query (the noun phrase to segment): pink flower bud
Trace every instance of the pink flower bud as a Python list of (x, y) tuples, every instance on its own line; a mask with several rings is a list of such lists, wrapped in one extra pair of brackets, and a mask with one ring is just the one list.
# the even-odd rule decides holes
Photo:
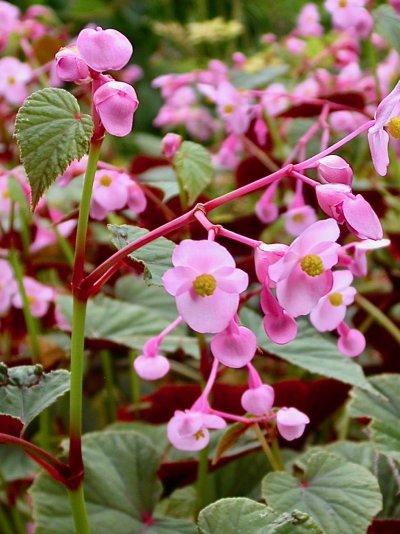
[(134, 360), (134, 367), (136, 372), (142, 379), (151, 381), (152, 380), (157, 380), (165, 376), (168, 372), (170, 368), (169, 362), (167, 358), (161, 355), (152, 356), (140, 355)]
[(135, 90), (129, 85), (123, 82), (112, 81), (106, 83), (98, 88), (94, 95), (93, 100), (94, 104), (106, 131), (115, 136), (122, 137), (129, 134), (132, 128), (133, 122), (133, 116), (139, 104)]
[(329, 155), (319, 160), (318, 171), (321, 179), (323, 183), (345, 184), (351, 186), (352, 182), (353, 172), (349, 164), (341, 157), (334, 155)]
[(349, 357), (355, 357), (361, 354), (364, 350), (366, 345), (366, 341), (364, 336), (359, 330), (350, 328), (343, 321), (338, 327), (339, 338), (337, 344), (338, 349), (344, 356)]
[(307, 415), (293, 407), (289, 408), (284, 407), (277, 412), (276, 421), (278, 430), (282, 437), (286, 439), (287, 441), (291, 441), (300, 437), (304, 433), (305, 427), (310, 421)]
[(250, 388), (244, 392), (241, 398), (241, 404), (245, 411), (258, 416), (264, 416), (272, 407), (274, 402), (275, 396), (273, 388), (270, 385), (263, 384), (256, 388)]
[(57, 74), (61, 80), (69, 82), (76, 82), (86, 80), (89, 76), (89, 70), (87, 64), (80, 55), (76, 46), (70, 46), (59, 49), (61, 50), (55, 55), (56, 61), (56, 70)]
[(173, 158), (176, 152), (180, 147), (182, 143), (182, 138), (179, 134), (169, 133), (164, 136), (161, 144), (162, 152), (165, 158), (169, 159)]
[(238, 325), (236, 317), (230, 321), (227, 328), (215, 336), (211, 342), (211, 349), (214, 356), (225, 366), (233, 368), (239, 368), (243, 367), (251, 361), (255, 354), (257, 346), (257, 340), (255, 335), (250, 329)]
[(110, 29), (104, 30), (100, 27), (95, 29), (86, 28), (80, 32), (77, 39), (77, 46), (81, 55), (88, 65), (94, 70), (100, 72), (111, 70), (120, 70), (127, 64), (133, 52), (132, 46), (128, 39), (123, 34), (116, 30)]

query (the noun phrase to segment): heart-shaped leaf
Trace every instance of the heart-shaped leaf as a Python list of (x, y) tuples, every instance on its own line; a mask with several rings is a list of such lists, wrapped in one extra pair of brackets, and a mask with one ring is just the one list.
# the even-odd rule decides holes
[(194, 203), (200, 194), (211, 182), (213, 172), (213, 168), (210, 154), (202, 145), (189, 141), (184, 141), (174, 156), (174, 165), (178, 179), (182, 184), (188, 195), (188, 199), (190, 206)]

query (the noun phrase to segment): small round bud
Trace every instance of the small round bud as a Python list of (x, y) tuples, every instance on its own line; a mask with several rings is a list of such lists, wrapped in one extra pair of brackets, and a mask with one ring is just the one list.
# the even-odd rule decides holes
[(76, 46), (69, 46), (60, 49), (60, 51), (55, 54), (56, 62), (56, 71), (59, 78), (64, 81), (71, 82), (77, 82), (85, 80), (89, 77), (89, 70), (87, 64), (81, 56)]
[(94, 94), (93, 101), (102, 123), (107, 132), (118, 137), (122, 137), (129, 134), (132, 128), (133, 122), (133, 117), (139, 103), (135, 90), (129, 85), (123, 82), (111, 81), (100, 86)]
[(169, 133), (164, 136), (161, 144), (162, 152), (165, 158), (169, 159), (173, 158), (176, 152), (180, 147), (182, 143), (182, 138), (179, 134)]
[(334, 155), (329, 155), (319, 160), (318, 171), (322, 182), (325, 183), (351, 185), (352, 183), (353, 172), (349, 164), (341, 157)]
[(307, 415), (293, 407), (289, 408), (284, 407), (277, 412), (276, 421), (278, 430), (281, 436), (288, 441), (291, 441), (300, 437), (304, 433), (305, 427), (310, 421)]
[(93, 29), (87, 28), (82, 30), (79, 34), (77, 40), (77, 46), (82, 57), (91, 68), (96, 71), (101, 72), (109, 70), (120, 70), (127, 64), (133, 52), (132, 46), (128, 39), (123, 34), (116, 30), (110, 29), (104, 30), (100, 27)]
[(272, 407), (274, 402), (275, 396), (273, 388), (268, 385), (264, 384), (256, 388), (250, 388), (244, 392), (241, 398), (241, 404), (244, 409), (248, 412), (257, 416), (262, 416), (266, 414)]

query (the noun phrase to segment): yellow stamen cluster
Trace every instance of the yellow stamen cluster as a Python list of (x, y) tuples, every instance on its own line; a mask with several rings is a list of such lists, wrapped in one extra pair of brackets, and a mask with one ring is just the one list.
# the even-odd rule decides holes
[(394, 117), (390, 119), (390, 120), (386, 125), (385, 127), (389, 134), (393, 137), (399, 140), (400, 136), (400, 117)]
[(305, 217), (304, 216), (302, 213), (298, 213), (294, 215), (293, 216), (292, 218), (293, 222), (300, 223), (304, 222)]
[(199, 430), (194, 436), (196, 440), (197, 440), (201, 439), (205, 437), (203, 430)]
[(346, 8), (348, 5), (348, 1), (346, 0), (340, 0), (338, 4), (340, 8)]
[(308, 275), (312, 277), (318, 276), (324, 272), (324, 266), (321, 258), (318, 255), (310, 254), (304, 257), (301, 262), (301, 267), (304, 272)]
[(334, 306), (339, 306), (343, 304), (343, 298), (341, 294), (336, 292), (335, 292), (330, 295), (329, 294), (329, 299), (330, 303)]
[(110, 177), (111, 176), (105, 175), (101, 177), (99, 181), (101, 186), (108, 187), (110, 186), (112, 182), (112, 178)]
[(232, 113), (234, 110), (234, 106), (232, 104), (229, 104), (225, 105), (223, 109), (225, 113)]
[(193, 287), (197, 295), (204, 297), (213, 295), (217, 285), (216, 280), (212, 275), (208, 274), (204, 274), (197, 276), (193, 283)]

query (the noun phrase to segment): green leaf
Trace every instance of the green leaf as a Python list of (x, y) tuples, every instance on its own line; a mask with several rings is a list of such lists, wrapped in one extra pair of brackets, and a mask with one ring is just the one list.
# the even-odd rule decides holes
[(26, 455), (21, 449), (10, 446), (0, 446), (0, 479), (2, 479), (6, 482), (11, 482), (32, 477), (37, 472), (38, 467), (29, 456)]
[[(82, 441), (85, 470), (84, 489), (91, 531), (97, 534), (139, 534), (143, 532), (147, 534), (195, 534), (195, 526), (188, 521), (162, 517), (153, 517), (153, 511), (161, 495), (162, 487), (157, 477), (159, 466), (159, 455), (149, 440), (134, 432), (111, 432), (85, 434)], [(70, 534), (74, 531), (68, 499), (64, 488), (44, 472), (36, 478), (31, 490), (37, 527), (36, 534)], [(149, 517), (153, 520), (152, 524), (145, 522)]]
[(232, 84), (239, 89), (248, 89), (263, 88), (277, 77), (286, 73), (289, 69), (288, 65), (278, 65), (280, 66), (268, 67), (256, 73), (250, 73), (246, 71), (232, 71), (230, 75)]
[(400, 53), (400, 17), (393, 9), (393, 8), (387, 5), (383, 5), (372, 11), (374, 22), (374, 29), (379, 34), (394, 48)]
[(311, 515), (315, 519), (326, 534), (335, 534), (347, 532), (362, 533), (366, 532), (369, 524), (382, 507), (382, 500), (377, 479), (366, 469), (359, 465), (348, 462), (338, 455), (324, 452), (315, 452), (298, 467), (304, 469), (300, 480), (287, 473), (277, 472), (267, 474), (262, 483), (262, 490), (263, 496), (269, 505), (279, 512), (288, 512), (296, 509)]
[(168, 165), (164, 166), (154, 167), (137, 176), (142, 184), (158, 188), (164, 193), (164, 202), (166, 202), (179, 194), (179, 188), (175, 171)]
[(296, 511), (279, 515), (272, 509), (254, 501), (246, 498), (226, 498), (218, 501), (208, 506), (200, 512), (198, 525), (200, 534), (236, 534), (240, 533), (253, 534), (324, 534), (312, 518), (306, 514)]
[(18, 366), (6, 370), (0, 376), (0, 413), (7, 414), (20, 419), (23, 424), (25, 429), (34, 418), (38, 416), (41, 412), (54, 403), (57, 399), (68, 391), (70, 386), (69, 373), (67, 370), (58, 370), (48, 373), (44, 373), (41, 366)]
[(256, 333), (259, 346), (268, 352), (281, 358), (308, 371), (341, 381), (350, 385), (354, 385), (366, 390), (372, 390), (371, 386), (365, 377), (361, 366), (354, 361), (343, 356), (337, 349), (336, 345), (328, 335), (319, 334), (306, 320), (298, 320), (298, 335), (294, 341), (285, 345), (276, 345), (268, 339), (263, 328), (261, 316), (252, 310), (245, 308), (241, 312), (240, 316), (244, 325), (249, 327)]
[(174, 164), (178, 180), (180, 180), (185, 190), (188, 194), (188, 199), (190, 206), (194, 203), (200, 194), (211, 182), (213, 172), (213, 168), (210, 154), (202, 145), (189, 141), (184, 141), (174, 156)]
[[(85, 336), (89, 339), (111, 341), (117, 344), (134, 349), (141, 350), (148, 339), (160, 333), (171, 322), (158, 313), (156, 308), (152, 310), (146, 307), (127, 303), (100, 295), (90, 300), (88, 306)], [(161, 350), (174, 351), (181, 346), (186, 353), (194, 356), (198, 356), (198, 344), (196, 338), (185, 335), (185, 331), (182, 327), (169, 334), (162, 343)], [(63, 316), (71, 323), (72, 317), (72, 300), (70, 296), (60, 295), (57, 299), (57, 303)]]
[(400, 427), (399, 423), (400, 403), (400, 374), (384, 374), (370, 378), (369, 382), (373, 389), (371, 393), (357, 388), (351, 393), (353, 398), (349, 406), (349, 413), (351, 417), (367, 417), (372, 419), (369, 428), (370, 432), (369, 435), (372, 442), (377, 451), (394, 459), (400, 462)]
[(79, 159), (88, 152), (88, 148), (93, 129), (93, 122), (89, 115), (81, 114), (77, 99), (64, 89), (47, 88), (37, 91), (27, 98), (17, 114), (15, 126), (15, 133), (20, 151), (21, 159), (30, 183), (32, 192), (32, 208), (36, 206), (44, 192), (74, 159)]
[[(167, 269), (172, 268), (171, 256), (176, 245), (171, 241), (163, 237), (161, 237), (133, 252), (128, 257), (144, 265), (144, 276), (149, 285), (162, 285), (161, 277)], [(117, 249), (121, 249), (128, 244), (146, 235), (149, 231), (142, 228), (126, 225), (112, 225), (111, 223), (108, 227), (113, 236), (112, 242)]]

